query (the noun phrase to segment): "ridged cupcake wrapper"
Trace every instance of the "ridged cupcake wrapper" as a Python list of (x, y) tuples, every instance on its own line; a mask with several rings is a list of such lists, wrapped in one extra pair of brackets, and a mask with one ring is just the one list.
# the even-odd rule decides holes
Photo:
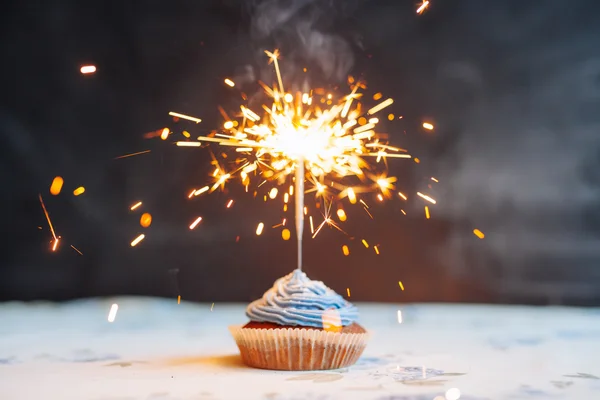
[(280, 370), (322, 370), (343, 368), (354, 364), (365, 349), (369, 333), (344, 333), (298, 328), (266, 329), (244, 328), (240, 326), (233, 326), (229, 328), (237, 344), (243, 361), (246, 365), (257, 368)]

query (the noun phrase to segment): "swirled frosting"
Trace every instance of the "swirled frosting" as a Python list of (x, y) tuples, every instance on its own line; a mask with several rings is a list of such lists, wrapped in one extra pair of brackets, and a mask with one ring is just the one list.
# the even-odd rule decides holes
[(248, 305), (246, 312), (251, 321), (260, 322), (268, 322), (280, 325), (305, 326), (321, 328), (333, 325), (340, 326), (346, 326), (356, 321), (358, 314), (357, 308), (331, 289), (326, 286), (323, 282), (310, 280), (305, 273), (298, 269), (286, 276), (277, 280), (271, 288), (259, 299)]

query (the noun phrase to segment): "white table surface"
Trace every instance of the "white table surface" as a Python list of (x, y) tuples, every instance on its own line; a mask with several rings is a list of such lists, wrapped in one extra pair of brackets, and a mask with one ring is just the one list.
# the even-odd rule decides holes
[[(139, 298), (118, 298), (78, 301), (59, 305), (48, 303), (0, 303), (0, 400), (200, 400), (233, 399), (296, 400), (307, 399), (442, 400), (449, 389), (456, 388), (461, 392), (460, 399), (600, 399), (600, 310), (552, 307), (360, 304), (361, 323), (373, 333), (367, 349), (357, 365), (345, 370), (312, 372), (282, 372), (251, 369), (241, 364), (235, 344), (227, 329), (229, 325), (245, 323), (244, 305), (230, 304), (204, 304), (178, 303), (174, 300)], [(119, 310), (114, 323), (106, 322), (111, 303), (119, 303)], [(397, 312), (402, 309), (403, 323), (398, 323)]]

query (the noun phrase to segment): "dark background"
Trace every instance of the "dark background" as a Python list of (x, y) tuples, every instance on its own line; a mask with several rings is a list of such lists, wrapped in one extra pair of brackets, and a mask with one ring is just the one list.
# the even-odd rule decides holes
[[(193, 136), (205, 134), (223, 123), (216, 107), (235, 108), (239, 98), (221, 82), (228, 76), (250, 91), (252, 78), (273, 79), (262, 50), (281, 48), (284, 78), (299, 85), (300, 68), (308, 67), (303, 83), (338, 85), (348, 73), (365, 76), (371, 94), (380, 91), (396, 100), (390, 111), (405, 118), (385, 126), (393, 143), (407, 148), (423, 162), (390, 161), (390, 168), (404, 193), (429, 192), (439, 201), (426, 221), (421, 200), (402, 204), (399, 199), (371, 209), (374, 221), (359, 208), (348, 210), (350, 217), (345, 229), (355, 240), (327, 229), (314, 240), (305, 239), (305, 269), (311, 278), (322, 280), (342, 294), (350, 287), (353, 300), (392, 301), (446, 301), (600, 305), (600, 4), (595, 1), (434, 1), (423, 15), (415, 15), (416, 2), (392, 0), (202, 1), (38, 1), (14, 2), (1, 13), (0, 136), (2, 199), (2, 248), (0, 262), (0, 300), (65, 299), (123, 294), (168, 296), (198, 301), (247, 301), (260, 296), (274, 280), (295, 268), (295, 243), (281, 241), (280, 230), (269, 228), (282, 218), (280, 206), (268, 206), (232, 185), (227, 192), (187, 200), (188, 191), (210, 182), (209, 151), (176, 148), (158, 139), (146, 140), (143, 135), (169, 125), (176, 133), (186, 128)], [(63, 238), (58, 252), (50, 252), (50, 236), (37, 195), (42, 193), (57, 231)], [(153, 214), (153, 226), (144, 230), (129, 206), (142, 199), (142, 211)], [(203, 123), (173, 122), (167, 112), (176, 111), (202, 117)], [(62, 195), (54, 197), (47, 190), (57, 174), (65, 179)], [(78, 68), (87, 63), (97, 65), (97, 74), (83, 77)], [(380, 256), (360, 245), (361, 238), (380, 245)], [(187, 227), (197, 214), (205, 219), (192, 233)], [(116, 160), (116, 156), (149, 149), (149, 154)], [(147, 237), (136, 249), (128, 245), (142, 231)], [(436, 124), (433, 133), (419, 128), (424, 119)], [(268, 226), (261, 237), (253, 233), (259, 220)], [(72, 189), (85, 185), (85, 195), (73, 197)], [(472, 235), (475, 227), (487, 234), (483, 241)], [(350, 257), (342, 256), (341, 244), (350, 245)], [(237, 202), (229, 211), (224, 204), (233, 196)], [(71, 243), (83, 252), (82, 257), (70, 248)], [(431, 175), (440, 180), (429, 189)]]

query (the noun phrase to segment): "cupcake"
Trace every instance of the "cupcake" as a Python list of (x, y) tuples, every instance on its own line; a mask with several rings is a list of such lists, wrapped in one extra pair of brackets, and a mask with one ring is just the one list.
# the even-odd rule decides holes
[(365, 348), (368, 335), (365, 329), (357, 323), (358, 311), (356, 307), (319, 281), (311, 281), (302, 270), (297, 270), (278, 280), (261, 298), (248, 305), (246, 312), (250, 322), (242, 326), (229, 327), (240, 351), (243, 362), (247, 365), (256, 368), (280, 370), (322, 370), (346, 367), (355, 363)]

